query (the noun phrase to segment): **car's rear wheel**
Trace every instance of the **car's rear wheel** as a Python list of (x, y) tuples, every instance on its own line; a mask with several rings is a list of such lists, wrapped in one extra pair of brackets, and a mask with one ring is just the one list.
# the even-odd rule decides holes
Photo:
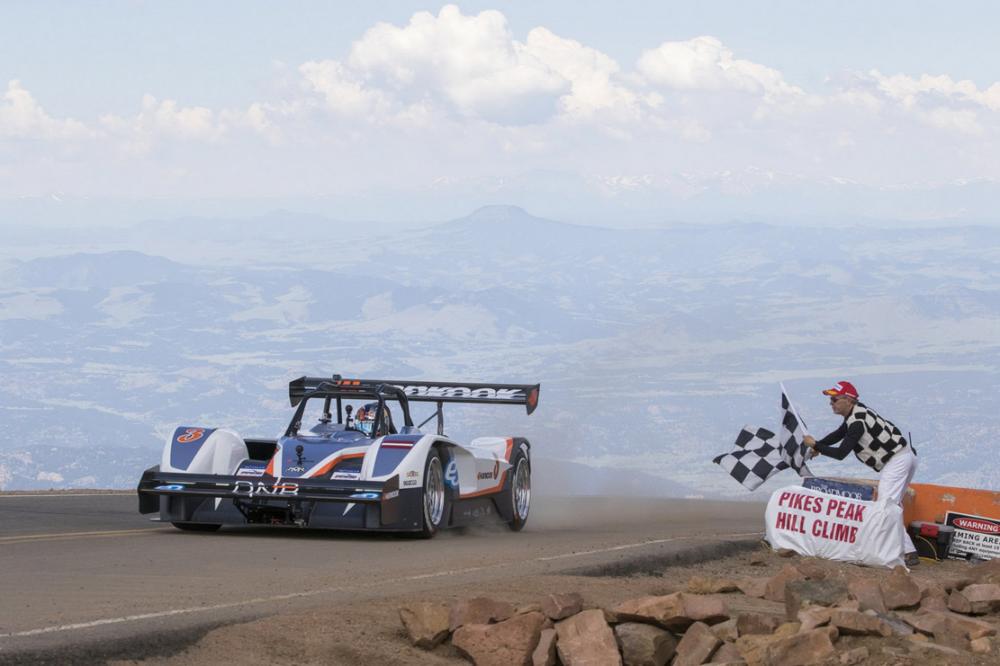
[(522, 449), (518, 449), (512, 465), (511, 492), (511, 499), (513, 507), (513, 518), (508, 524), (513, 531), (520, 531), (526, 524), (530, 509), (531, 486), (530, 477), (530, 462)]
[(177, 522), (173, 522), (172, 525), (181, 530), (199, 532), (213, 532), (218, 530), (221, 528), (221, 524), (209, 524), (197, 523)]
[(447, 504), (447, 492), (444, 477), (444, 470), (441, 455), (437, 449), (432, 449), (425, 464), (423, 492), (423, 521), (422, 536), (428, 538), (433, 537), (442, 526), (445, 520)]

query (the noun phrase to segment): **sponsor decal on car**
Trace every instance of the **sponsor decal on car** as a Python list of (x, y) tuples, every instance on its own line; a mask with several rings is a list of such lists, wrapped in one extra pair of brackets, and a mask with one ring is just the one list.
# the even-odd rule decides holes
[(415, 478), (419, 476), (419, 472), (415, 471), (416, 470), (412, 470), (406, 473), (407, 478)]
[(154, 490), (171, 491), (180, 491), (185, 489), (185, 486), (180, 484), (170, 484), (168, 485), (161, 485), (154, 488)]
[(350, 496), (351, 499), (379, 499), (380, 494), (376, 492), (362, 492), (360, 493), (355, 493)]
[(239, 480), (232, 483), (232, 493), (235, 495), (244, 495), (249, 497), (270, 496), (297, 496), (300, 486), (296, 483), (284, 483), (272, 484), (261, 482), (256, 482)]
[(417, 486), (419, 482), (416, 480), (405, 480), (402, 485), (405, 487), (408, 487)]
[(508, 400), (526, 400), (524, 392), (518, 389), (503, 389), (458, 387), (452, 386), (445, 387), (435, 386), (399, 386), (408, 395), (426, 397), (442, 397), (491, 399)]
[(258, 477), (263, 476), (265, 470), (265, 466), (244, 466), (237, 470), (236, 476), (243, 476)]
[(331, 478), (335, 480), (357, 480), (361, 476), (359, 472), (334, 472)]
[(448, 463), (446, 467), (444, 478), (446, 485), (453, 489), (457, 488), (459, 484), (459, 479), (456, 460), (452, 459)]
[(184, 434), (178, 436), (176, 441), (180, 443), (191, 443), (199, 440), (205, 435), (205, 428), (187, 428)]
[(305, 468), (301, 466), (291, 466), (286, 468), (286, 472), (293, 473), (301, 473), (305, 471)]
[(498, 479), (500, 466), (499, 460), (496, 460), (492, 471), (479, 473), (476, 477), (480, 480), (494, 480)]
[(384, 500), (389, 500), (396, 499), (399, 495), (399, 490), (394, 490), (384, 494), (383, 497)]

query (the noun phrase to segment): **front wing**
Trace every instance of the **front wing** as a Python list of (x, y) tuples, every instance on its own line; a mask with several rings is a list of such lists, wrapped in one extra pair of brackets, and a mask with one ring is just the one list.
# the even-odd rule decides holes
[(396, 531), (420, 531), (423, 525), (422, 489), (418, 488), (400, 489), (398, 475), (384, 482), (373, 481), (259, 477), (244, 477), (160, 472), (158, 465), (144, 472), (137, 488), (140, 514), (160, 513), (160, 520), (168, 522), (226, 525), (294, 525), (304, 527)]

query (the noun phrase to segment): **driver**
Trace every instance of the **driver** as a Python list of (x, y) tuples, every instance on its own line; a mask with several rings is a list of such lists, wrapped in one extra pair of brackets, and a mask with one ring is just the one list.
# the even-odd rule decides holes
[[(354, 427), (365, 434), (369, 437), (376, 437), (375, 428), (375, 424), (378, 411), (378, 403), (368, 403), (358, 409), (354, 419)], [(383, 415), (381, 432), (392, 432), (391, 416), (387, 407), (383, 407)]]

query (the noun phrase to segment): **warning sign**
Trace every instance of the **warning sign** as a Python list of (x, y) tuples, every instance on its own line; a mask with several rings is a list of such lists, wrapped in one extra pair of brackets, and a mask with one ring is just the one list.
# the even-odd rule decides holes
[(954, 534), (948, 555), (950, 559), (959, 559), (963, 560), (973, 557), (984, 559), (1000, 558), (1000, 521), (979, 516), (952, 512), (947, 512), (945, 523), (955, 528)]

